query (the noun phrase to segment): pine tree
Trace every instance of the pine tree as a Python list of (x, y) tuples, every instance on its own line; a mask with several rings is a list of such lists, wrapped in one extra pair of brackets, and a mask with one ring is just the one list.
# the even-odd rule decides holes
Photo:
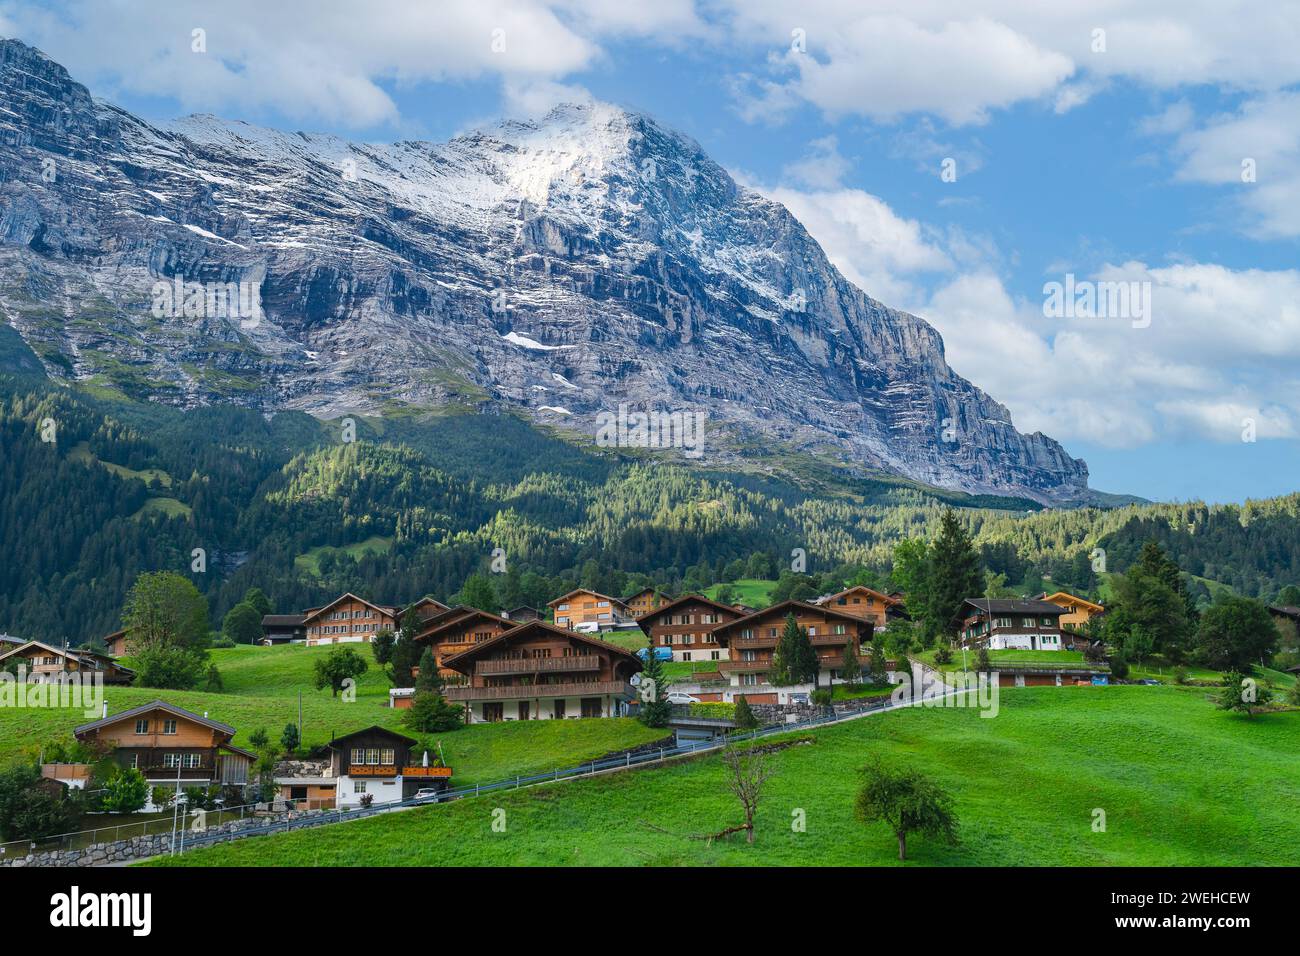
[(426, 646), (419, 660), (419, 674), (415, 682), (415, 688), (417, 692), (431, 692), (437, 694), (442, 694), (443, 683), (432, 649)]
[(666, 727), (671, 717), (671, 706), (667, 700), (667, 675), (663, 663), (656, 654), (656, 650), (652, 641), (647, 644), (646, 659), (641, 672), (639, 718), (647, 727)]
[(926, 577), (927, 601), (925, 612), (925, 628), (930, 637), (949, 636), (964, 601), (982, 594), (984, 589), (984, 575), (980, 557), (969, 534), (959, 522), (953, 509), (946, 508), (941, 519), (939, 533), (930, 549)]
[(851, 638), (846, 642), (841, 665), (841, 676), (846, 682), (855, 683), (859, 680), (862, 670), (857, 652), (855, 639)]

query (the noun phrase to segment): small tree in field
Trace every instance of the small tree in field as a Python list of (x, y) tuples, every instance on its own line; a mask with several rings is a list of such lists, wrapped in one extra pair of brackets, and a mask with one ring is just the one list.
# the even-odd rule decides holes
[(372, 652), (376, 663), (382, 666), (386, 665), (390, 662), (394, 645), (396, 638), (393, 631), (388, 628), (382, 628), (376, 632), (371, 641)]
[(429, 692), (440, 695), (443, 688), (443, 682), (431, 648), (426, 646), (419, 660), (419, 673), (415, 683), (416, 692)]
[(647, 645), (645, 662), (641, 672), (641, 681), (637, 689), (640, 699), (638, 716), (641, 722), (649, 727), (656, 728), (666, 727), (671, 719), (671, 706), (667, 700), (667, 677), (663, 663), (656, 655), (656, 651), (652, 639)]
[(906, 841), (910, 832), (942, 839), (951, 845), (957, 843), (957, 820), (949, 795), (917, 770), (910, 768), (895, 769), (876, 763), (862, 770), (865, 778), (855, 802), (855, 816), (863, 823), (885, 822), (897, 838), (899, 860), (906, 860)]
[(431, 733), (453, 731), (464, 725), (464, 714), (462, 708), (447, 701), (439, 694), (427, 691), (418, 691), (413, 697), (411, 705), (402, 718), (405, 725), (421, 733)]
[(1272, 695), (1268, 689), (1259, 685), (1257, 681), (1238, 672), (1230, 672), (1224, 675), (1225, 685), (1218, 698), (1216, 705), (1220, 709), (1245, 713), (1248, 717), (1253, 716), (1256, 710), (1268, 703)]
[(328, 686), (336, 698), (346, 681), (360, 676), (368, 670), (368, 662), (356, 651), (348, 646), (333, 649), (327, 657), (316, 659), (314, 666), (314, 686), (318, 690)]
[(841, 675), (846, 682), (856, 683), (862, 675), (862, 667), (857, 653), (856, 640), (852, 638), (846, 642), (841, 665)]
[(286, 725), (281, 737), (281, 746), (285, 754), (291, 754), (296, 751), (300, 743), (300, 735), (297, 726), (292, 723)]
[(758, 748), (752, 740), (746, 749), (730, 746), (723, 750), (723, 764), (725, 769), (728, 789), (740, 803), (745, 820), (744, 824), (730, 827), (714, 835), (712, 839), (745, 830), (747, 844), (754, 844), (754, 820), (765, 783), (775, 771), (770, 764), (770, 754)]
[(869, 677), (872, 684), (886, 684), (888, 680), (888, 672), (884, 648), (881, 641), (873, 641), (869, 648)]

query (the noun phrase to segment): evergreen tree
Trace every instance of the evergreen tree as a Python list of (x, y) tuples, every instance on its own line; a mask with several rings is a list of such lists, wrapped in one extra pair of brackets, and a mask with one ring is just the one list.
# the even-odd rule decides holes
[(419, 673), (414, 685), (417, 692), (430, 692), (441, 695), (443, 687), (443, 683), (432, 649), (426, 646), (419, 659)]
[(453, 599), (453, 603), (473, 607), (495, 614), (501, 610), (496, 591), (491, 579), (486, 573), (476, 573), (469, 576), (465, 581), (459, 593)]
[[(737, 731), (747, 731), (755, 729), (760, 725), (745, 695), (736, 697), (735, 704), (734, 719)], [(1296, 686), (1300, 686), (1299, 680)]]
[(803, 664), (799, 645), (801, 637), (806, 637), (801, 631), (794, 614), (790, 613), (786, 618), (784, 628), (772, 655), (772, 664), (767, 678), (773, 686), (789, 686), (801, 682)]
[[(849, 683), (856, 683), (861, 676), (862, 670), (857, 652), (856, 641), (852, 638), (846, 642), (840, 669), (843, 680)], [(876, 650), (873, 644), (872, 653), (874, 658)]]
[(652, 641), (647, 643), (645, 662), (641, 671), (641, 682), (638, 688), (640, 699), (639, 718), (647, 727), (667, 727), (671, 717), (671, 706), (667, 700), (668, 679), (662, 662), (656, 654)]
[(252, 604), (242, 602), (237, 604), (223, 617), (222, 632), (225, 637), (236, 644), (249, 645), (257, 644), (263, 638), (261, 625), (262, 615)]
[(983, 594), (984, 584), (981, 560), (969, 534), (958, 520), (952, 508), (947, 508), (942, 515), (939, 532), (929, 551), (929, 559), (925, 575), (926, 589), (925, 628), (930, 637), (941, 636), (950, 637), (965, 599)]

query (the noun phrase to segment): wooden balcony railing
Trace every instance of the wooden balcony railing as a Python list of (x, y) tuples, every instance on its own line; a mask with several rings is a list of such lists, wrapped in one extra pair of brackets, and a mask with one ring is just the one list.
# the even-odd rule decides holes
[(749, 661), (732, 659), (732, 660), (718, 662), (719, 670), (724, 673), (766, 671), (771, 669), (773, 662), (769, 659), (764, 659)]
[(625, 681), (601, 681), (597, 682), (583, 682), (519, 685), (504, 687), (465, 687), (447, 688), (445, 692), (446, 699), (453, 701), (507, 700), (514, 699), (533, 699), (563, 697), (589, 697), (610, 694), (632, 697), (634, 691), (631, 685)]
[(594, 655), (582, 655), (567, 657), (491, 660), (476, 662), (475, 674), (482, 676), (490, 676), (522, 674), (577, 672), (601, 670), (601, 657)]

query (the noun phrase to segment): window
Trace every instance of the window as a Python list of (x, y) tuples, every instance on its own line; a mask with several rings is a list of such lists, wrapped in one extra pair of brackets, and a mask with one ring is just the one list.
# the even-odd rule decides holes
[(180, 754), (174, 753), (164, 753), (163, 758), (163, 767), (174, 769), (180, 767)]
[(177, 732), (177, 721), (174, 719), (164, 719), (162, 723), (162, 733), (166, 735), (175, 735)]
[(148, 734), (149, 730), (149, 723), (148, 719), (138, 719), (135, 723), (135, 734), (140, 735)]
[(198, 769), (201, 765), (202, 759), (202, 755), (198, 753), (187, 753), (182, 756), (182, 767), (189, 769)]
[(846, 633), (846, 625), (842, 624), (835, 624), (834, 634), (838, 635), (842, 635)]
[(395, 750), (392, 748), (384, 748), (381, 752), (380, 764), (384, 766), (391, 766), (395, 765)]
[(756, 686), (758, 683), (758, 678), (756, 674), (742, 674), (740, 682), (742, 686)]
[(816, 626), (810, 626), (807, 630), (809, 637), (816, 636), (817, 632)]
[(596, 606), (601, 608), (610, 606), (610, 602), (606, 601), (599, 601)]
[(367, 792), (367, 781), (359, 780), (357, 781), (353, 781), (353, 794), (363, 794)]
[(130, 769), (139, 769), (139, 753), (132, 753), (130, 756), (128, 765)]
[(367, 748), (366, 753), (366, 763), (369, 765), (375, 766), (379, 765), (379, 748)]
[(569, 604), (565, 603), (557, 606), (557, 611), (569, 611)]
[(351, 752), (350, 764), (355, 765), (364, 764), (364, 750), (360, 748), (354, 748)]

